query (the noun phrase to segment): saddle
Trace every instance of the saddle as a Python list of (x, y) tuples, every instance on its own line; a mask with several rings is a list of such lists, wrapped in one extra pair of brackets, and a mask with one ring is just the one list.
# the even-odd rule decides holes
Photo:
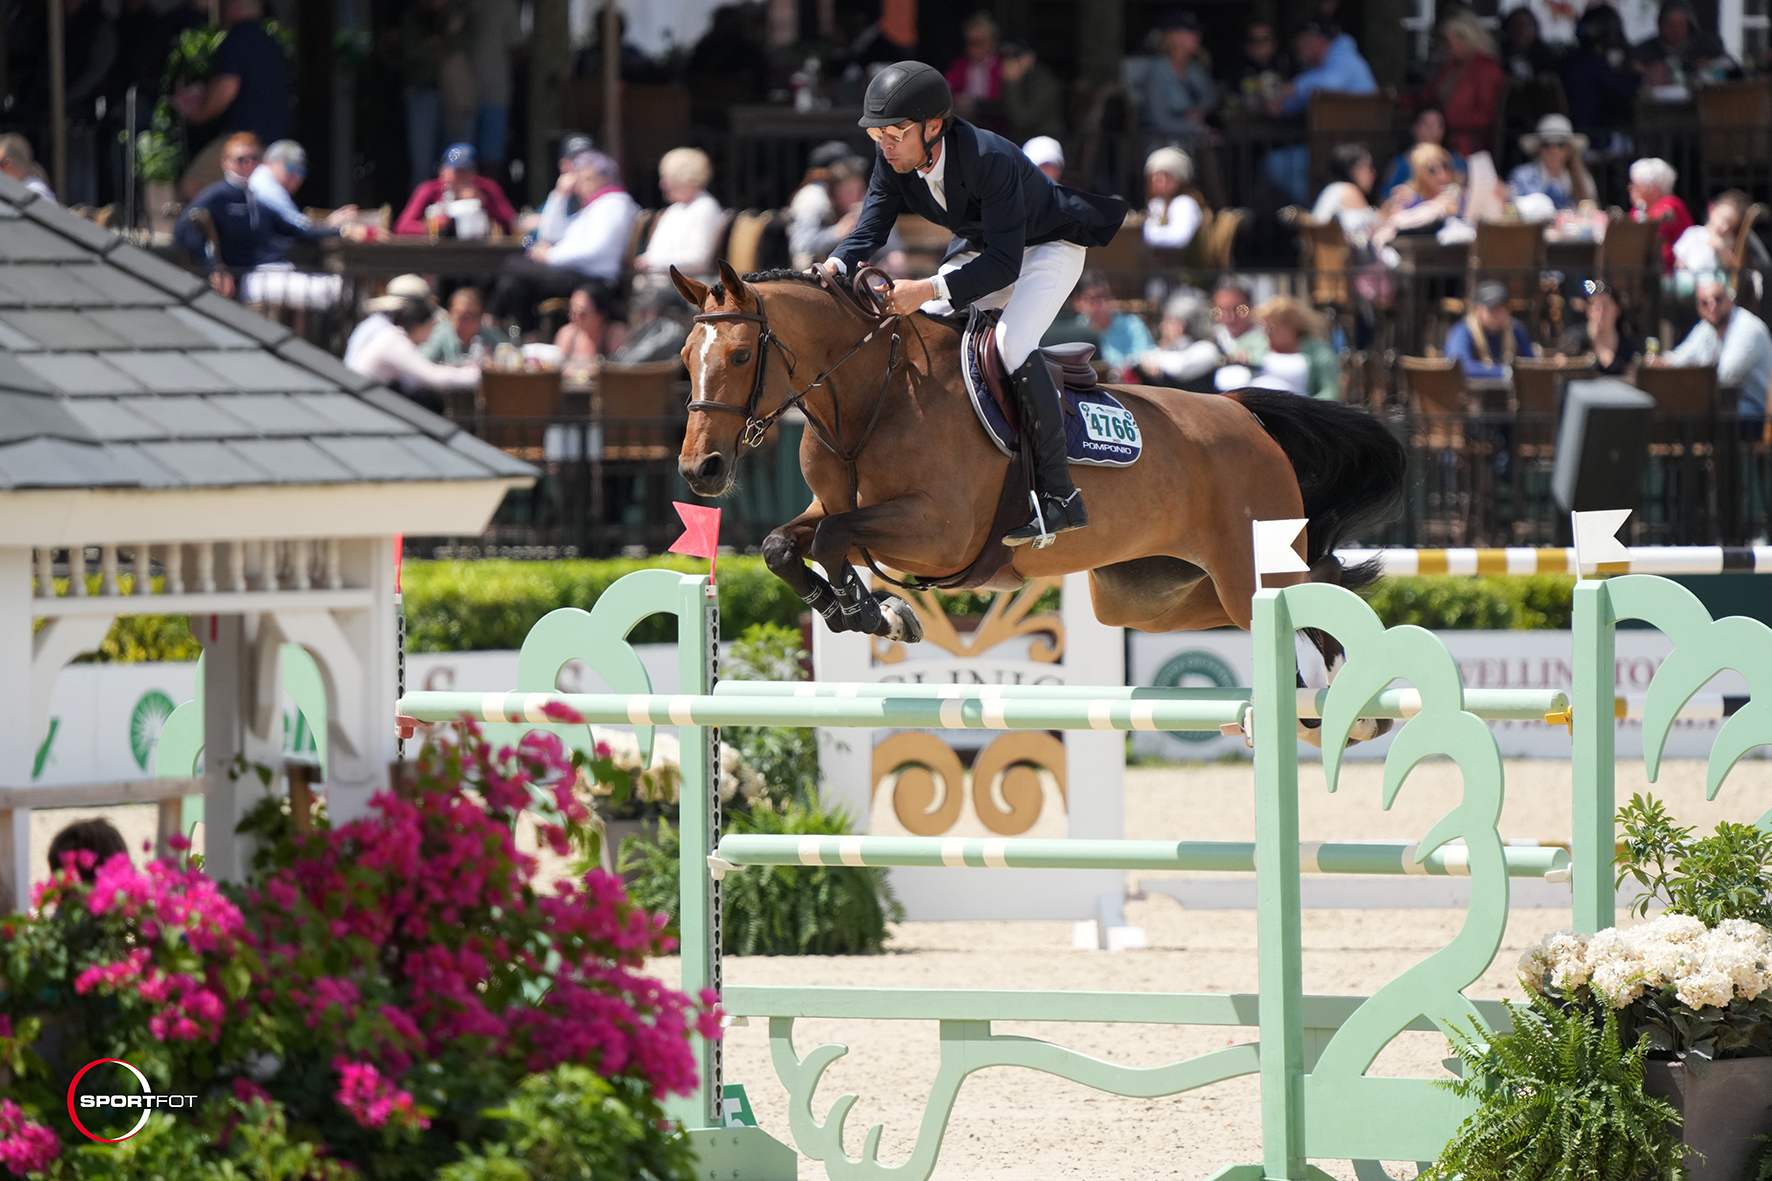
[[(983, 373), (989, 393), (1012, 429), (1019, 431), (1019, 414), (1013, 391), (1010, 387), (1010, 376), (994, 343), (994, 332), (977, 330), (976, 323), (965, 337), (975, 371)], [(1098, 380), (1090, 362), (1096, 347), (1086, 342), (1074, 342), (1038, 349), (1052, 376), (1055, 387), (1061, 391), (1087, 392), (1098, 388)], [(1068, 401), (1063, 403), (1069, 413), (1077, 413)], [(990, 323), (995, 324), (994, 312), (990, 317)]]

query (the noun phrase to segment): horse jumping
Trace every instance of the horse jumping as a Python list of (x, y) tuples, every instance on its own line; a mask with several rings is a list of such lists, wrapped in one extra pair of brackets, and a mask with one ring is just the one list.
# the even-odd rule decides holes
[[(719, 496), (732, 488), (738, 458), (790, 407), (799, 406), (809, 422), (799, 459), (815, 501), (764, 541), (765, 563), (836, 631), (859, 631), (906, 642), (922, 638), (913, 614), (900, 598), (868, 591), (853, 570), (858, 557), (931, 581), (967, 568), (989, 543), (1009, 460), (988, 441), (962, 387), (959, 322), (926, 316), (884, 317), (870, 311), (861, 275), (853, 298), (812, 274), (773, 271), (743, 279), (722, 261), (720, 282), (710, 287), (672, 271), (677, 288), (701, 312), (682, 352), (694, 392), (679, 470), (697, 495)], [(1061, 535), (1048, 548), (1021, 547), (986, 587), (1005, 590), (1033, 577), (1089, 571), (1094, 612), (1103, 623), (1154, 632), (1250, 625), (1254, 575), (1251, 521), (1309, 517), (1298, 551), (1312, 572), (1272, 577), (1277, 585), (1319, 580), (1356, 588), (1377, 576), (1363, 566), (1343, 570), (1332, 551), (1350, 536), (1395, 516), (1404, 486), (1405, 450), (1381, 423), (1361, 410), (1281, 392), (1251, 389), (1221, 396), (1142, 386), (1111, 386), (1136, 419), (1146, 445), (1139, 461), (1126, 468), (1077, 467), (1073, 474), (1090, 507), (1091, 528)]]

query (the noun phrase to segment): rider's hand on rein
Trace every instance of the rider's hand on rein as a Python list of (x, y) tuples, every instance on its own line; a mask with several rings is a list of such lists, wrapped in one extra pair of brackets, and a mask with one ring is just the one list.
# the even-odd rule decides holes
[(929, 280), (898, 280), (893, 283), (886, 301), (886, 310), (892, 313), (903, 316), (908, 315), (916, 311), (925, 303), (935, 299), (934, 284)]

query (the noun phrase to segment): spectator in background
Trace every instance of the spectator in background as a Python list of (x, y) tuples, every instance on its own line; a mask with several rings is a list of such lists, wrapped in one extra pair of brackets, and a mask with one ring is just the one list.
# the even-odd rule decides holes
[(1467, 316), (1453, 325), (1444, 341), (1443, 356), (1460, 359), (1467, 377), (1496, 378), (1507, 376), (1517, 356), (1536, 357), (1537, 350), (1524, 326), (1512, 317), (1506, 286), (1498, 281), (1477, 284)]
[(944, 74), (954, 97), (954, 111), (962, 117), (989, 127), (995, 121), (996, 105), (1001, 101), (1002, 62), (998, 48), (1000, 32), (996, 22), (987, 12), (979, 10), (967, 19), (963, 27), (963, 53), (954, 59)]
[[(326, 225), (295, 225), (259, 202), (250, 189), (250, 174), (258, 167), (262, 152), (256, 137), (244, 132), (227, 137), (222, 157), (224, 178), (207, 187), (185, 208), (174, 228), (175, 238), (195, 260), (207, 268), (212, 288), (228, 298), (234, 296), (237, 278), (254, 268), (282, 262), (290, 242), (340, 235), (340, 228)], [(208, 218), (215, 235), (213, 243), (200, 223), (199, 211)]]
[(1511, 84), (1507, 91), (1507, 125), (1510, 129), (1533, 127), (1546, 114), (1559, 113), (1558, 97), (1561, 93), (1560, 71), (1562, 63), (1560, 54), (1542, 39), (1538, 18), (1529, 6), (1524, 4), (1505, 15), (1501, 28), (1501, 62)]
[(1425, 231), (1458, 214), (1463, 204), (1462, 190), (1456, 181), (1451, 154), (1443, 147), (1422, 143), (1411, 150), (1411, 181), (1395, 189), (1380, 208), (1377, 225), (1372, 234), (1373, 247), (1382, 249), (1397, 233)]
[(1631, 378), (1644, 351), (1644, 339), (1631, 324), (1621, 317), (1619, 304), (1612, 288), (1601, 280), (1589, 280), (1582, 284), (1587, 298), (1585, 323), (1569, 327), (1559, 345), (1559, 352), (1569, 357), (1592, 356), (1599, 374)]
[[(1409, 183), (1413, 176), (1410, 162), (1414, 147), (1426, 144), (1443, 147), (1445, 143), (1446, 127), (1444, 116), (1438, 107), (1429, 105), (1418, 109), (1410, 125), (1411, 141), (1410, 146), (1394, 158), (1378, 191), (1381, 199), (1388, 196), (1398, 187)], [(1464, 161), (1454, 153), (1451, 157), (1456, 174), (1462, 176), (1465, 170)]]
[(573, 176), (580, 207), (556, 242), (539, 241), (524, 255), (508, 259), (500, 266), (491, 301), (491, 313), (502, 322), (514, 321), (528, 333), (537, 327), (536, 306), (542, 299), (567, 296), (589, 278), (613, 286), (619, 282), (630, 234), (640, 208), (619, 182), (619, 167), (607, 155), (592, 151), (575, 158)]
[(1671, 273), (1675, 268), (1674, 244), (1694, 223), (1688, 207), (1673, 191), (1678, 174), (1666, 161), (1658, 158), (1646, 158), (1635, 161), (1629, 168), (1629, 191), (1632, 203), (1631, 217), (1638, 222), (1655, 223), (1662, 246), (1664, 270)]
[(1290, 296), (1276, 296), (1263, 303), (1255, 312), (1269, 346), (1260, 363), (1260, 384), (1323, 400), (1340, 400), (1340, 366), (1336, 353), (1322, 337), (1322, 325), (1316, 314), (1299, 300)]
[(1673, 84), (1695, 87), (1703, 80), (1718, 80), (1739, 68), (1715, 35), (1701, 28), (1695, 11), (1687, 0), (1663, 0), (1659, 10), (1656, 35), (1633, 48), (1630, 56), (1643, 70), (1645, 81), (1651, 86)]
[(1529, 159), (1508, 175), (1508, 191), (1512, 198), (1536, 194), (1548, 197), (1559, 210), (1573, 209), (1580, 201), (1593, 201), (1596, 196), (1595, 187), (1582, 159), (1589, 143), (1586, 137), (1575, 133), (1568, 118), (1557, 113), (1542, 117), (1534, 132), (1521, 137), (1520, 146)]
[[(480, 175), (474, 146), (467, 143), (456, 143), (443, 154), (437, 177), (418, 183), (394, 226), (395, 234), (424, 235), (429, 232), (427, 221), (435, 207), (446, 236), (486, 237), (488, 223), (497, 225), (501, 230), (510, 231), (516, 215), (500, 186), (490, 179)], [(460, 203), (479, 201), (478, 209)]]
[(183, 90), (174, 96), (174, 105), (190, 125), (201, 125), (220, 119), (219, 135), (193, 159), (180, 183), (181, 195), (188, 201), (223, 177), (223, 146), (234, 133), (250, 133), (261, 144), (286, 138), (290, 114), (290, 67), (284, 48), (264, 27), (261, 0), (226, 0), (222, 10), (228, 29), (214, 55), (208, 83)]
[(42, 175), (42, 170), (36, 165), (30, 143), (23, 135), (16, 133), (0, 134), (0, 172), (19, 182), (40, 198), (52, 202), (57, 202), (56, 195)]
[[(790, 206), (789, 248), (793, 267), (799, 269), (824, 260), (854, 229), (858, 221), (869, 180), (871, 161), (852, 155), (836, 157), (823, 171), (823, 179), (805, 185), (795, 196)], [(895, 274), (903, 264), (904, 245), (895, 228), (869, 262)]]
[(1223, 355), (1204, 330), (1195, 332), (1194, 319), (1207, 308), (1203, 293), (1190, 289), (1176, 293), (1166, 303), (1158, 334), (1156, 348), (1139, 358), (1138, 369), (1146, 381), (1183, 388), (1194, 388), (1223, 364)]
[(1461, 156), (1492, 149), (1499, 108), (1507, 77), (1499, 61), (1496, 43), (1479, 18), (1468, 9), (1457, 9), (1440, 23), (1439, 30), (1446, 56), (1442, 66), (1417, 98), (1443, 110), (1447, 129), (1447, 148)]
[[(1318, 14), (1303, 21), (1293, 39), (1294, 54), (1304, 71), (1274, 94), (1267, 103), (1270, 115), (1300, 116), (1307, 110), (1311, 94), (1319, 90), (1355, 94), (1374, 94), (1378, 89), (1373, 75), (1352, 37), (1342, 32), (1331, 19)], [(1274, 149), (1268, 156), (1266, 168), (1269, 179), (1297, 204), (1309, 203), (1309, 146), (1300, 144)]]
[(341, 360), (346, 367), (355, 370), (364, 350), (371, 340), (382, 332), (392, 330), (391, 311), (399, 307), (398, 299), (408, 299), (420, 301), (435, 312), (436, 300), (429, 282), (418, 274), (402, 274), (389, 280), (382, 295), (365, 301), (363, 305), (364, 316), (351, 331)]
[(593, 157), (594, 142), (590, 136), (575, 132), (563, 137), (560, 144), (556, 181), (533, 225), (539, 240), (550, 243), (558, 241), (571, 217), (579, 209), (574, 173)]
[(1741, 190), (1727, 190), (1716, 197), (1709, 206), (1706, 224), (1688, 227), (1674, 243), (1675, 291), (1682, 296), (1695, 291), (1697, 279), (1705, 273), (1730, 273), (1739, 266), (1752, 273), (1763, 275), (1772, 269), (1772, 261), (1760, 239), (1752, 233), (1746, 234), (1741, 258), (1736, 253), (1740, 230), (1751, 203), (1749, 196)]
[(1042, 173), (1055, 182), (1062, 183), (1065, 160), (1062, 144), (1052, 136), (1034, 136), (1024, 143), (1022, 149), (1024, 154)]
[(399, 391), (416, 403), (440, 414), (445, 409), (441, 391), (476, 389), (481, 378), (478, 366), (454, 366), (437, 364), (422, 357), (419, 348), (441, 327), (429, 302), (397, 296), (382, 296), (367, 302), (365, 308), (386, 314), (390, 327), (373, 335), (352, 357), (347, 349), (347, 364), (354, 370)]
[(1278, 92), (1292, 72), (1290, 56), (1281, 48), (1272, 21), (1255, 20), (1246, 27), (1240, 53), (1229, 61), (1227, 68), (1219, 76), (1225, 91), (1251, 109), (1263, 109), (1269, 98)]
[[(284, 139), (271, 144), (266, 150), (262, 162), (249, 175), (247, 187), (262, 206), (273, 211), (287, 222), (304, 230), (312, 230), (315, 222), (295, 203), (294, 196), (304, 182), (308, 171), (308, 159), (304, 147), (294, 140)], [(350, 224), (358, 211), (356, 206), (348, 205), (333, 211), (324, 221), (325, 226), (341, 229)]]
[(484, 322), (484, 301), (478, 289), (471, 287), (457, 288), (450, 298), (446, 316), (420, 347), (420, 352), (427, 360), (446, 365), (478, 363), (482, 357), (489, 357), (504, 338), (493, 328)]
[(554, 344), (562, 352), (562, 368), (594, 372), (602, 359), (614, 353), (627, 338), (627, 326), (616, 315), (615, 301), (609, 287), (599, 283), (588, 283), (576, 288), (570, 297), (568, 322), (556, 333)]
[(97, 869), (117, 855), (128, 856), (126, 842), (119, 831), (107, 820), (99, 817), (69, 823), (56, 833), (49, 846), (47, 860), (52, 875), (72, 866), (82, 882), (90, 884), (96, 880)]
[(1251, 295), (1248, 287), (1240, 280), (1226, 279), (1220, 281), (1213, 294), (1214, 342), (1228, 363), (1259, 366), (1270, 347), (1264, 328), (1252, 316)]
[(657, 216), (645, 251), (635, 258), (634, 267), (653, 285), (669, 285), (669, 267), (697, 278), (707, 278), (714, 273), (724, 212), (718, 200), (705, 190), (713, 172), (707, 155), (698, 148), (680, 147), (667, 152), (659, 161), (660, 188), (669, 205)]
[(445, 72), (463, 59), (468, 46), (468, 23), (466, 15), (453, 0), (413, 0), (400, 21), (400, 33), (411, 184), (429, 176), (433, 163), (441, 157), (445, 143)]
[(1772, 383), (1772, 336), (1763, 320), (1735, 304), (1734, 294), (1720, 275), (1708, 275), (1697, 281), (1696, 304), (1701, 320), (1680, 344), (1667, 354), (1647, 359), (1644, 364), (1691, 367), (1716, 366), (1718, 386), (1738, 391), (1737, 413), (1742, 417), (1743, 435), (1758, 440), (1765, 415), (1768, 386)]
[(468, 0), (468, 53), (475, 86), (477, 103), (471, 136), (481, 162), (495, 169), (506, 160), (506, 143), (512, 94), (512, 53), (524, 40), (516, 0)]
[(1311, 213), (1313, 222), (1324, 225), (1332, 219), (1340, 223), (1344, 236), (1351, 246), (1364, 251), (1379, 216), (1370, 199), (1376, 183), (1376, 173), (1370, 151), (1361, 143), (1346, 143), (1335, 146), (1330, 165), (1331, 180), (1319, 194)]
[(1004, 42), (1000, 49), (1000, 92), (1006, 137), (1015, 142), (1023, 142), (1033, 137), (1061, 138), (1065, 131), (1063, 86), (1051, 70), (1038, 60), (1032, 49), (1021, 42)]
[(1163, 147), (1151, 153), (1145, 164), (1145, 176), (1149, 195), (1142, 235), (1149, 246), (1181, 250), (1191, 243), (1201, 227), (1204, 216), (1203, 205), (1193, 185), (1193, 161), (1185, 152), (1173, 147)]
[(1112, 288), (1103, 273), (1092, 268), (1083, 271), (1072, 300), (1075, 317), (1071, 325), (1053, 325), (1053, 332), (1063, 339), (1088, 339), (1095, 343), (1097, 354), (1117, 375), (1134, 366), (1156, 346), (1142, 318), (1130, 313), (1115, 313)]
[(1159, 22), (1161, 55), (1152, 61), (1146, 75), (1141, 113), (1149, 142), (1160, 145), (1176, 143), (1188, 148), (1203, 141), (1207, 133), (1206, 118), (1217, 107), (1219, 91), (1200, 59), (1201, 27), (1198, 18), (1189, 10), (1175, 10), (1164, 15)]
[(1633, 120), (1633, 103), (1642, 77), (1628, 65), (1622, 19), (1616, 9), (1606, 4), (1596, 4), (1585, 12), (1576, 25), (1577, 48), (1563, 66), (1562, 77), (1571, 120), (1576, 130), (1589, 136), (1591, 141), (1610, 156), (1626, 149), (1622, 138)]

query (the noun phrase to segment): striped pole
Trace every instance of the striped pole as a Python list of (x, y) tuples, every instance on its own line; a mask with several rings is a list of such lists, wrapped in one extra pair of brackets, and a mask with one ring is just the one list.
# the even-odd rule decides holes
[[(1257, 852), (1253, 842), (1187, 842), (1120, 840), (756, 835), (723, 836), (708, 864), (714, 872), (764, 865), (1142, 870), (1157, 871), (1254, 872)], [(1418, 843), (1373, 841), (1369, 842), (1302, 842), (1299, 849), (1303, 873), (1470, 877), (1469, 850), (1465, 845), (1444, 845), (1418, 861)], [(1505, 848), (1509, 877), (1566, 879), (1569, 852), (1557, 846), (1509, 846)]]
[[(1014, 696), (861, 695), (859, 685), (854, 696), (721, 693), (704, 696), (531, 693), (414, 692), (401, 698), (400, 713), (423, 722), (448, 722), (465, 715), (488, 722), (547, 723), (549, 706), (565, 707), (588, 723), (1009, 730), (1013, 729), (1086, 730), (1211, 731), (1240, 723), (1250, 700), (1247, 690), (1071, 689), (1070, 695)], [(1539, 720), (1569, 707), (1564, 694), (1543, 690), (1471, 690), (1466, 695), (1479, 717)], [(1418, 692), (1409, 689), (1382, 691), (1369, 706), (1367, 717), (1411, 717), (1421, 709)], [(1299, 716), (1317, 717), (1323, 691), (1305, 690)]]
[(1345, 566), (1377, 559), (1385, 576), (1440, 574), (1470, 575), (1485, 574), (1627, 574), (1691, 575), (1729, 573), (1772, 573), (1772, 546), (1723, 547), (1719, 546), (1630, 547), (1630, 561), (1602, 563), (1578, 570), (1574, 548), (1420, 549), (1407, 548), (1338, 550), (1336, 555)]

